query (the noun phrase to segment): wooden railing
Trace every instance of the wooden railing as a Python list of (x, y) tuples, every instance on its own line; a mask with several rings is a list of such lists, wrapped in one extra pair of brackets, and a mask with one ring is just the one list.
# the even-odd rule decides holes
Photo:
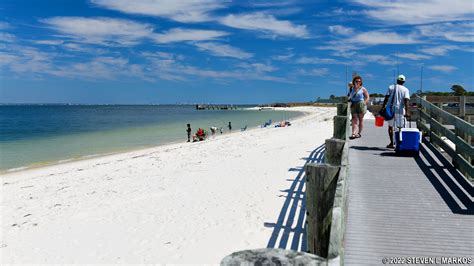
[(325, 143), (326, 149), (324, 163), (310, 163), (305, 166), (306, 176), (306, 188), (307, 234), (308, 252), (328, 259), (328, 263), (343, 265), (343, 240), (344, 236), (347, 205), (348, 152), (349, 148), (348, 136), (349, 130), (349, 110), (347, 104), (337, 104), (338, 115), (334, 117), (334, 131), (333, 138), (327, 139)]
[(474, 117), (474, 96), (426, 96), (426, 100), (431, 103), (437, 106), (443, 110), (447, 112), (457, 116), (471, 123), (470, 117)]
[[(451, 159), (454, 166), (472, 182), (474, 182), (474, 170), (473, 165), (474, 153), (474, 149), (471, 143), (472, 138), (474, 134), (474, 126), (470, 123), (458, 117), (443, 110), (439, 107), (425, 99), (416, 96), (415, 101), (418, 104), (419, 116), (417, 123), (418, 128), (428, 137), (431, 143), (443, 149)], [(449, 142), (453, 143), (454, 147), (449, 143)]]
[(324, 163), (309, 163), (305, 165), (306, 181), (306, 231), (308, 252), (302, 252), (273, 248), (246, 250), (233, 253), (227, 256), (221, 261), (221, 265), (316, 265), (343, 265), (343, 246), (347, 209), (347, 185), (349, 144), (348, 140), (349, 132), (349, 109), (347, 104), (337, 104), (337, 114), (334, 118), (334, 125), (333, 138), (325, 140), (325, 154)]

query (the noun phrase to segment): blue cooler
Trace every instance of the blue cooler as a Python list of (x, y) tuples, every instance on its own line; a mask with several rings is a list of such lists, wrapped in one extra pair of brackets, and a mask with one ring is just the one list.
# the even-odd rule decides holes
[(409, 151), (410, 151), (418, 153), (419, 152), (419, 148), (421, 141), (422, 135), (421, 137), (421, 132), (416, 128), (401, 128), (400, 130), (395, 132), (395, 141), (396, 145), (395, 150), (396, 152)]

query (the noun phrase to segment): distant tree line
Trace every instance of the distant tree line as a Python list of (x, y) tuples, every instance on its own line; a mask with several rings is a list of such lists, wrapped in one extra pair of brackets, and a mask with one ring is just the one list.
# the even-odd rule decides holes
[(418, 91), (417, 94), (420, 96), (425, 96), (429, 95), (434, 96), (474, 96), (474, 92), (472, 91), (467, 91), (462, 87), (464, 86), (458, 85), (457, 84), (450, 87), (451, 91), (449, 92), (438, 92), (426, 91), (422, 92)]
[[(437, 96), (474, 96), (474, 91), (466, 91), (463, 86), (455, 84), (457, 85), (451, 85), (451, 91), (447, 92), (443, 92), (423, 91), (424, 92), (418, 91), (416, 93), (417, 95), (422, 96), (430, 95)], [(347, 102), (347, 96), (342, 96), (330, 95), (328, 99), (324, 99), (318, 96), (315, 102), (318, 103), (341, 103)], [(368, 95), (373, 98), (378, 97), (385, 97), (385, 94), (377, 93), (373, 93)]]

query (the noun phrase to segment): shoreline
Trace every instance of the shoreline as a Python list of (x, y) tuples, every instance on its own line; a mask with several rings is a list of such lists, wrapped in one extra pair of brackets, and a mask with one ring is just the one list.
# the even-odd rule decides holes
[[(273, 235), (278, 234), (278, 239), (283, 239), (283, 223), (278, 217), (285, 216), (293, 228), (302, 212), (300, 197), (290, 197), (289, 187), (301, 187), (303, 166), (314, 151), (332, 136), (332, 118), (336, 112), (335, 108), (315, 107), (307, 111), (311, 114), (292, 120), (292, 126), (281, 128), (260, 128), (218, 136), (210, 141), (174, 144), (57, 165), (11, 173), (2, 176), (2, 236), (1, 240), (2, 263), (208, 263), (216, 264), (228, 254), (240, 250), (267, 247)], [(302, 249), (301, 234), (290, 231), (288, 242), (282, 242), (274, 247), (295, 243)]]
[[(127, 153), (151, 149), (165, 146), (170, 145), (187, 144), (186, 141), (173, 141), (159, 144), (139, 147), (135, 147), (127, 149), (116, 151), (85, 155), (78, 157), (69, 158), (65, 158), (58, 160), (49, 161), (41, 162), (36, 162), (32, 164), (13, 168), (5, 169), (0, 169), (0, 176), (7, 175), (11, 173), (14, 173), (54, 166), (81, 161), (95, 159), (103, 157), (113, 156), (118, 154)], [(303, 114), (291, 120), (295, 120), (301, 118), (310, 114), (310, 112), (306, 112), (297, 108), (299, 107), (272, 107), (274, 111), (283, 111), (300, 112)], [(226, 133), (217, 135), (217, 134), (211, 139), (208, 140), (213, 140), (218, 137), (221, 136), (238, 133), (239, 131), (235, 130), (235, 132)], [(242, 110), (258, 110), (258, 107), (250, 107), (249, 108), (245, 108)], [(249, 128), (246, 130), (251, 130), (258, 129), (258, 127), (254, 128)]]

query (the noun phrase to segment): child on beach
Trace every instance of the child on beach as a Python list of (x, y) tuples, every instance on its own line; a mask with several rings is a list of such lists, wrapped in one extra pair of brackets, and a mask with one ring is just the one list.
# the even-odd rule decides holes
[(192, 129), (191, 130), (190, 124), (187, 124), (187, 130), (186, 128), (188, 138), (187, 142), (190, 142)]
[(200, 141), (201, 141), (205, 140), (206, 136), (206, 132), (201, 128), (199, 128), (196, 133), (197, 134), (193, 135), (193, 142)]

